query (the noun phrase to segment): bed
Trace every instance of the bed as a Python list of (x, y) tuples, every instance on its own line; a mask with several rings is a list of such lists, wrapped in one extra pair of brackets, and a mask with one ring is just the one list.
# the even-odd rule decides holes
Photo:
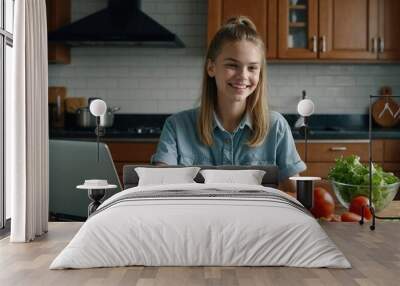
[[(202, 183), (202, 175), (197, 175), (194, 183), (142, 186), (138, 186), (138, 177), (135, 171), (135, 166), (124, 166), (124, 185), (127, 189), (106, 200), (86, 222), (72, 240), (50, 265), (50, 269), (110, 267), (135, 265), (154, 266), (276, 266), (309, 267), (350, 268), (349, 262), (308, 211), (294, 198), (276, 189), (278, 172), (275, 166), (249, 167), (266, 170), (261, 185), (254, 185), (231, 183)], [(244, 167), (220, 166), (219, 169), (235, 169)]]

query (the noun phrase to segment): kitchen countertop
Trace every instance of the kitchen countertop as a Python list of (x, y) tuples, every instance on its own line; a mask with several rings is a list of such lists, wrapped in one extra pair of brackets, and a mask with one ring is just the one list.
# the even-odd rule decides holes
[[(311, 140), (368, 140), (368, 115), (360, 114), (351, 115), (345, 114), (319, 115), (317, 114), (312, 116), (307, 120), (310, 127), (308, 139)], [(149, 126), (156, 127), (160, 130), (165, 120), (170, 115), (166, 114), (162, 115), (138, 114), (116, 114), (115, 120), (113, 128), (106, 128), (105, 136), (100, 139), (103, 141), (120, 141), (143, 142), (156, 142), (159, 138), (159, 132), (151, 134), (136, 134), (132, 132), (131, 127)], [(66, 129), (50, 129), (50, 139), (84, 140), (89, 141), (96, 140), (94, 128), (84, 129), (78, 129), (70, 126)], [(372, 139), (400, 139), (400, 126), (392, 128), (383, 128), (373, 125)], [(295, 140), (304, 140), (304, 136), (299, 130), (294, 128), (295, 122), (299, 117), (294, 114), (285, 114), (284, 116), (292, 128), (292, 133)]]
[[(123, 131), (119, 132), (115, 132), (111, 130), (106, 130), (105, 135), (100, 138), (101, 142), (114, 141), (119, 141), (142, 142), (157, 142), (159, 139), (159, 135), (152, 134), (148, 134), (134, 135), (129, 132), (125, 132)], [(81, 141), (96, 141), (96, 136), (94, 130), (70, 130), (58, 129), (54, 129), (50, 131), (50, 139), (80, 140)]]
[[(337, 131), (315, 130), (310, 130), (308, 140), (368, 140), (368, 130), (343, 130)], [(101, 141), (129, 141), (142, 142), (159, 141), (159, 135), (148, 134), (142, 135), (133, 135), (128, 132), (121, 132), (115, 133), (106, 131), (105, 136), (101, 137)], [(50, 139), (67, 139), (95, 141), (96, 137), (93, 131), (61, 130), (52, 130), (50, 133)], [(382, 130), (377, 129), (373, 131), (372, 139), (400, 139), (400, 131)], [(292, 130), (292, 133), (295, 140), (304, 140), (304, 136), (297, 130)]]

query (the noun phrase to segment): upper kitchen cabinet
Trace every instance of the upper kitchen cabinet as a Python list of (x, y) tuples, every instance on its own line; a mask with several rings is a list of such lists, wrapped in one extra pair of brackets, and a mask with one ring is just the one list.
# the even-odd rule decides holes
[(208, 0), (208, 39), (207, 43), (210, 44), (212, 38), (223, 23), (231, 17), (241, 15), (248, 16), (255, 24), (259, 33), (262, 37), (266, 46), (266, 55), (269, 59), (277, 57), (277, 0), (253, 0), (250, 4), (248, 0)]
[(281, 0), (279, 4), (279, 15), (278, 19), (279, 29), (279, 36), (278, 57), (285, 59), (311, 59), (334, 60), (400, 60), (400, 28), (399, 21), (396, 17), (400, 14), (400, 1), (396, 0), (292, 0)]
[(278, 57), (285, 59), (316, 59), (318, 55), (318, 0), (279, 0), (279, 15), (278, 20), (279, 24), (278, 45)]
[[(55, 30), (69, 23), (70, 23), (70, 17), (71, 13), (70, 9), (71, 5), (70, 0), (46, 0), (47, 24), (48, 28), (48, 32)], [(49, 43), (48, 50), (48, 59), (49, 63), (53, 63), (70, 64), (70, 48), (62, 44)]]
[(324, 59), (377, 59), (378, 43), (377, 33), (378, 13), (378, 0), (319, 0), (319, 58)]
[(400, 14), (400, 0), (377, 0), (379, 4), (378, 9), (378, 15), (379, 22), (377, 43), (377, 47), (376, 51), (379, 59), (388, 60), (400, 60), (400, 19), (398, 18)]

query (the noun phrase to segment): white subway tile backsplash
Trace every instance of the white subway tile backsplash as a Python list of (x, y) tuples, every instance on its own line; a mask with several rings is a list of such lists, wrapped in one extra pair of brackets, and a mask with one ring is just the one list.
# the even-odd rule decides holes
[(153, 14), (157, 13), (157, 3), (151, 3), (148, 1), (142, 1), (142, 10), (149, 14)]
[(170, 3), (166, 2), (160, 3), (156, 5), (156, 9), (155, 13), (170, 15), (172, 14), (176, 14), (177, 10), (177, 5), (171, 1)]
[(180, 89), (176, 89), (166, 90), (166, 98), (169, 99), (191, 100), (195, 100), (200, 99), (201, 91), (200, 89), (196, 89), (190, 88), (187, 89), (183, 88), (178, 88)]
[(139, 79), (144, 78), (154, 77), (157, 78), (165, 78), (170, 77), (166, 67), (149, 68), (147, 67), (130, 67), (127, 75), (131, 77)]
[(158, 105), (157, 100), (142, 100), (130, 99), (124, 100), (108, 99), (107, 105), (112, 106), (121, 107), (119, 113), (138, 113), (142, 114), (151, 113), (160, 113), (158, 110)]
[[(67, 86), (68, 96), (100, 97), (106, 99), (109, 106), (121, 106), (121, 113), (172, 113), (199, 105), (206, 49), (207, 21), (207, 0), (142, 0), (142, 9), (151, 17), (179, 36), (187, 46), (183, 49), (169, 48), (108, 47), (71, 47), (71, 65), (49, 65), (49, 86)], [(366, 113), (369, 101), (369, 94), (377, 95), (382, 84), (391, 86), (395, 95), (400, 95), (400, 64), (394, 64), (284, 64), (267, 62), (267, 84), (269, 105), (271, 109), (286, 113), (295, 113), (297, 104), (301, 97), (301, 91), (305, 88), (308, 97), (314, 101), (316, 113)], [(76, 20), (106, 7), (108, 0), (72, 0), (72, 19)]]
[(297, 86), (299, 83), (299, 77), (296, 75), (290, 74), (288, 74), (284, 76), (277, 76), (272, 83), (271, 81), (270, 84), (276, 85), (279, 86)]
[(376, 87), (372, 86), (370, 87), (368, 86), (358, 87), (352, 86), (354, 87), (344, 87), (342, 96), (335, 97), (338, 98), (345, 98), (349, 100), (348, 98), (356, 98), (361, 99), (359, 98), (364, 98), (364, 100), (360, 100), (359, 103), (364, 103), (364, 105), (366, 104), (369, 99), (369, 95), (377, 95), (379, 91)]
[(196, 103), (198, 103), (194, 100), (167, 100), (161, 99), (163, 100), (158, 100), (158, 109), (159, 113), (173, 113), (177, 111), (177, 110), (181, 110), (190, 109), (196, 107)]
[(388, 70), (389, 65), (361, 65), (359, 66), (355, 66), (354, 69), (356, 74), (365, 75), (377, 75), (388, 74)]
[(315, 77), (315, 85), (318, 86), (334, 86), (336, 82), (335, 81), (335, 77), (328, 75), (318, 75), (316, 76)]
[(170, 89), (178, 88), (177, 79), (170, 78), (166, 79), (158, 79), (156, 80), (152, 78), (144, 78), (146, 79), (141, 79), (139, 82), (139, 87), (145, 89), (150, 89), (154, 88), (158, 89), (161, 88)]
[(69, 78), (67, 79), (66, 80), (66, 85), (67, 85), (72, 88), (87, 88), (88, 86), (88, 80), (85, 78)]
[(376, 84), (374, 82), (375, 78), (372, 76), (360, 75), (362, 76), (354, 76), (356, 82), (354, 83), (358, 86), (368, 86)]
[[(118, 89), (126, 89), (139, 88), (140, 86), (139, 81), (138, 79), (128, 78), (114, 78), (115, 81)], [(112, 80), (111, 78), (110, 80)]]
[(115, 79), (111, 78), (94, 78), (89, 80), (88, 81), (88, 88), (117, 88), (117, 82)]
[(121, 100), (156, 100), (160, 98), (165, 98), (167, 94), (167, 90), (163, 89), (148, 89), (132, 88), (134, 89), (129, 89), (121, 90), (123, 89), (113, 90), (108, 90), (108, 98), (111, 98)]
[[(392, 93), (395, 95), (400, 95), (400, 83), (397, 84), (393, 86), (392, 87)], [(400, 100), (398, 100), (399, 101), (400, 103)]]
[(130, 68), (127, 66), (122, 66), (118, 67), (110, 67), (106, 69), (106, 72), (107, 76), (112, 77), (124, 77), (129, 76)]
[(199, 7), (199, 6), (200, 5), (191, 3), (187, 2), (189, 3), (180, 3), (176, 5), (176, 8), (174, 12), (172, 13), (181, 14), (185, 14), (189, 15), (191, 14), (195, 14), (201, 9), (203, 9), (203, 7)]
[(315, 83), (315, 78), (313, 76), (301, 74), (299, 75), (298, 76), (298, 84), (304, 86), (313, 86)]
[(296, 99), (296, 100), (301, 97), (301, 92), (302, 90), (298, 87), (294, 88), (286, 86), (281, 86), (283, 87), (278, 86), (277, 93), (276, 95), (280, 98), (287, 97), (297, 98)]
[(335, 76), (334, 79), (334, 85), (337, 86), (354, 86), (355, 84), (355, 78), (351, 76)]
[(186, 67), (169, 67), (171, 68), (167, 68), (167, 73), (168, 77), (173, 77), (181, 79), (182, 78), (189, 77), (196, 78), (197, 81), (201, 80), (203, 75), (203, 73), (202, 75), (203, 70), (202, 68), (194, 69)]
[(334, 75), (345, 75), (350, 74), (350, 75), (354, 72), (353, 65), (347, 64), (340, 65), (334, 64), (329, 65), (325, 64), (323, 65), (319, 65), (319, 68), (325, 70), (325, 74)]
[[(99, 68), (91, 66), (80, 66), (82, 67), (77, 67), (70, 71), (67, 72), (71, 72), (75, 73), (73, 75), (75, 76), (84, 77), (88, 79), (88, 81), (92, 79), (93, 78), (105, 78), (109, 76), (108, 70), (105, 68)], [(65, 74), (64, 74), (64, 76), (69, 76)]]
[(183, 78), (178, 80), (178, 87), (181, 88), (195, 88), (200, 89), (202, 81), (197, 78), (191, 78), (193, 79), (187, 78)]
[(324, 96), (331, 99), (334, 98), (339, 97), (343, 97), (344, 95), (344, 88), (342, 87), (328, 87), (326, 88), (320, 88), (320, 96)]
[(70, 88), (72, 89), (68, 89), (68, 96), (75, 97), (87, 97), (85, 98), (94, 97), (99, 97), (103, 99), (107, 99), (107, 92), (105, 89), (93, 88), (87, 88), (83, 89), (77, 88)]
[(49, 86), (66, 86), (66, 81), (68, 80), (64, 79), (66, 78), (54, 77), (49, 74), (49, 78), (48, 82)]

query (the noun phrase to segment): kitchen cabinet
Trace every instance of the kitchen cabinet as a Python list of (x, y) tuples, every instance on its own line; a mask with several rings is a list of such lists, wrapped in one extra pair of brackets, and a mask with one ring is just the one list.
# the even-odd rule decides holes
[[(392, 172), (398, 177), (400, 177), (400, 154), (399, 150), (400, 146), (400, 140), (384, 140), (384, 147), (383, 145), (384, 151), (383, 157), (384, 159), (383, 168), (385, 171)], [(400, 192), (398, 192), (395, 199), (400, 200)]]
[[(367, 59), (372, 60), (377, 59), (379, 37), (377, 37), (378, 29), (378, 0), (359, 0), (355, 1), (337, 0), (287, 0), (277, 1), (257, 0), (249, 6), (247, 1), (223, 0), (209, 0), (208, 13), (208, 45), (220, 25), (230, 17), (236, 15), (247, 15), (254, 21), (267, 46), (267, 58), (314, 60), (315, 59)], [(392, 46), (399, 37), (390, 37)], [(396, 27), (386, 33), (392, 32)], [(389, 3), (394, 7), (396, 4)]]
[(292, 1), (279, 1), (279, 58), (304, 59), (376, 59), (376, 55), (375, 50), (377, 43), (375, 36), (377, 32), (377, 0), (359, 0), (355, 1), (337, 0), (304, 0)]
[(400, 25), (399, 21), (400, 7), (400, 1), (396, 0), (377, 0), (379, 5), (378, 8), (378, 24), (378, 36), (376, 42), (378, 47), (375, 50), (379, 59), (386, 60), (400, 60)]
[(392, 0), (356, 0), (352, 1), (342, 0), (289, 0), (287, 1), (279, 1), (279, 13), (278, 22), (279, 26), (278, 43), (278, 57), (289, 59), (354, 60), (400, 60), (400, 26), (397, 17), (400, 11), (400, 1)]
[(377, 36), (378, 26), (378, 1), (383, 2), (380, 0), (359, 0), (355, 1), (337, 0), (319, 0), (319, 58), (324, 59), (376, 59), (378, 50), (378, 40)]
[(279, 7), (278, 26), (279, 31), (278, 36), (278, 57), (284, 59), (316, 59), (318, 55), (318, 0), (300, 0), (296, 1), (290, 0), (284, 0), (279, 2)]
[(357, 61), (400, 60), (400, 26), (397, 17), (400, 13), (400, 1), (396, 0), (283, 0), (255, 0), (249, 5), (248, 1), (240, 0), (208, 0), (208, 44), (222, 23), (231, 16), (238, 15), (247, 15), (254, 21), (267, 46), (267, 58), (271, 59), (296, 60), (313, 60), (317, 61), (332, 60)]
[(106, 142), (109, 148), (120, 179), (121, 183), (123, 183), (123, 166), (128, 164), (137, 165), (145, 165), (150, 163), (151, 156), (155, 153), (158, 142), (120, 142), (114, 141), (116, 142)]
[(254, 0), (249, 3), (249, 1), (243, 0), (208, 0), (208, 32), (207, 43), (210, 44), (211, 40), (221, 25), (225, 23), (230, 17), (241, 15), (246, 15), (254, 22), (266, 46), (266, 55), (268, 59), (276, 58), (277, 54), (277, 0)]
[[(70, 23), (71, 7), (70, 0), (46, 0), (47, 26), (48, 32), (53, 31), (69, 23)], [(63, 44), (55, 43), (49, 43), (48, 48), (48, 59), (49, 63), (70, 64), (70, 48)]]

